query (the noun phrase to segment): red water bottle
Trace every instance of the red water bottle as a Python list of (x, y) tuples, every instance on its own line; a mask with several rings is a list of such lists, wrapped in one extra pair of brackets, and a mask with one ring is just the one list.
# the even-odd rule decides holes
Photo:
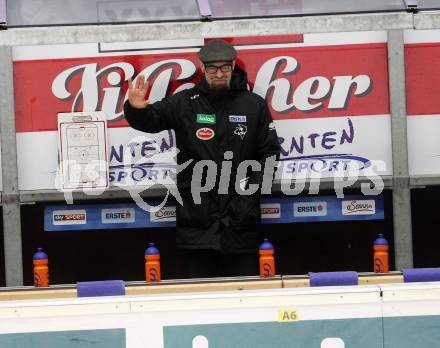
[(49, 287), (49, 275), (48, 262), (48, 258), (47, 254), (43, 252), (42, 248), (38, 248), (38, 251), (33, 255), (34, 275), (34, 287)]
[(388, 248), (389, 250), (388, 241), (385, 239), (383, 234), (379, 234), (377, 239), (374, 242), (374, 273), (385, 273), (389, 272), (389, 259)]
[(273, 246), (266, 237), (263, 242), (259, 247), (260, 261), (259, 259), (260, 267), (260, 277), (262, 278), (275, 277), (275, 267), (274, 252), (274, 248)]
[(150, 243), (150, 245), (145, 251), (145, 258), (146, 262), (145, 264), (146, 282), (160, 282), (161, 278), (160, 265), (160, 253), (158, 249), (154, 245), (154, 243)]

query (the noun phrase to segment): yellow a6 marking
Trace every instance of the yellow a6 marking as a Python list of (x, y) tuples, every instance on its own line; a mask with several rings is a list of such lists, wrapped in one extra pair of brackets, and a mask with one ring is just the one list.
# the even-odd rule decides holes
[(278, 322), (289, 322), (298, 321), (299, 319), (299, 312), (296, 310), (292, 310), (280, 309), (282, 310), (278, 310)]

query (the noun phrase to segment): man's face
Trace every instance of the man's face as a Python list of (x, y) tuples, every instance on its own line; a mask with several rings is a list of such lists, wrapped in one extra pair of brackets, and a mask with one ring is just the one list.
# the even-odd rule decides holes
[(221, 89), (219, 90), (229, 89), (233, 69), (235, 65), (235, 61), (229, 62), (224, 61), (222, 62), (217, 62), (207, 63), (202, 65), (202, 71), (208, 84), (212, 90)]

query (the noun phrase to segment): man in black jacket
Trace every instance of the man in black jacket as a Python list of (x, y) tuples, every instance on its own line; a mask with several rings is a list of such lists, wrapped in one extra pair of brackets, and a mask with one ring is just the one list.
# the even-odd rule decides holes
[(124, 106), (125, 117), (130, 125), (137, 130), (153, 133), (168, 129), (174, 129), (176, 136), (176, 145), (179, 150), (177, 158), (178, 165), (193, 159), (190, 165), (177, 174), (177, 186), (183, 203), (176, 206), (177, 247), (188, 251), (189, 277), (256, 275), (258, 271), (258, 260), (257, 251), (259, 240), (257, 229), (260, 218), (259, 199), (266, 159), (279, 157), (279, 146), (273, 121), (264, 99), (248, 90), (247, 74), (235, 64), (236, 50), (226, 41), (215, 39), (204, 45), (199, 53), (204, 78), (192, 88), (177, 93), (151, 105), (145, 99), (148, 88), (143, 76), (139, 76), (134, 84), (129, 81), (128, 99)]

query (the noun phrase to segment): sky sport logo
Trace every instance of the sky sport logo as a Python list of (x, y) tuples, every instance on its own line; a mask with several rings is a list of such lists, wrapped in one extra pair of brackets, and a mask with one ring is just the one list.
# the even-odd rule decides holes
[(375, 205), (375, 201), (373, 200), (345, 200), (343, 201), (342, 202), (342, 214), (345, 215), (372, 215), (376, 213)]
[(303, 217), (322, 216), (326, 216), (327, 214), (327, 203), (325, 202), (296, 202), (298, 203), (294, 203), (294, 216), (297, 217)]
[(272, 204), (261, 204), (260, 207), (261, 213), (261, 217), (262, 219), (273, 218), (280, 218), (281, 214), (280, 204), (278, 203), (274, 203)]
[(176, 207), (172, 206), (164, 206), (158, 211), (154, 212), (150, 212), (150, 221), (153, 222), (176, 221)]
[(121, 208), (119, 209), (102, 209), (101, 211), (101, 215), (102, 223), (106, 224), (113, 223), (134, 223), (135, 221), (135, 210), (132, 208)]
[(59, 210), (57, 211), (53, 211), (53, 225), (73, 225), (86, 224), (87, 220), (86, 215), (86, 211), (84, 210)]

